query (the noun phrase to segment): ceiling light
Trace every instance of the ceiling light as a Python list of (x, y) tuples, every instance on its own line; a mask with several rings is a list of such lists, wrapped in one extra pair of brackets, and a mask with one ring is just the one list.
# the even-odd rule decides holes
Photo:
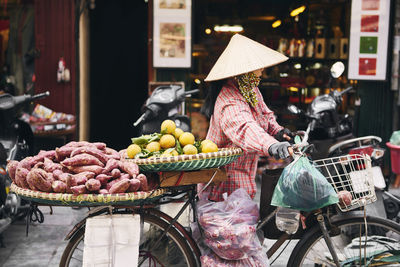
[(212, 30), (208, 28), (206, 30), (205, 28), (205, 32), (207, 35), (211, 34)]
[(271, 21), (275, 20), (276, 17), (271, 15), (266, 15), (268, 16), (252, 16), (248, 17), (248, 20), (259, 21)]
[(240, 25), (223, 25), (221, 26), (217, 25), (214, 27), (214, 31), (219, 32), (239, 32), (243, 31), (243, 27)]
[(318, 62), (316, 62), (313, 66), (314, 69), (320, 69), (322, 66), (322, 64)]
[(290, 12), (290, 16), (295, 17), (301, 13), (304, 12), (305, 8), (306, 10), (306, 6), (302, 5), (304, 6), (301, 6), (295, 9)]
[(282, 23), (281, 20), (276, 20), (276, 21), (272, 23), (272, 27), (275, 28), (279, 27), (281, 24)]
[(301, 65), (302, 64), (298, 63), (294, 65), (294, 68), (297, 69), (301, 69)]

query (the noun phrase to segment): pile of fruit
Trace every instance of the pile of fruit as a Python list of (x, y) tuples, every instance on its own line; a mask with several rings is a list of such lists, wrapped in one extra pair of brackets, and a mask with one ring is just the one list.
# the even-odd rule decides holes
[(159, 133), (155, 133), (134, 138), (132, 138), (132, 144), (127, 148), (126, 153), (129, 158), (139, 158), (162, 157), (170, 157), (184, 154), (188, 155), (200, 153), (218, 152), (218, 146), (210, 140), (195, 140), (194, 135), (190, 132), (185, 132), (181, 129), (176, 127), (175, 123), (171, 120), (164, 120), (161, 125), (161, 130)]
[(138, 165), (132, 162), (121, 160), (121, 153), (114, 150), (99, 142), (91, 143), (85, 141), (75, 142), (74, 141), (54, 150), (41, 151), (35, 156), (31, 157), (27, 157), (20, 161), (11, 160), (7, 163), (7, 170), (10, 177), (17, 186), (36, 191), (47, 192), (81, 194), (88, 193), (111, 194), (120, 193), (142, 191), (146, 191), (150, 190), (147, 178), (144, 174), (140, 174)]

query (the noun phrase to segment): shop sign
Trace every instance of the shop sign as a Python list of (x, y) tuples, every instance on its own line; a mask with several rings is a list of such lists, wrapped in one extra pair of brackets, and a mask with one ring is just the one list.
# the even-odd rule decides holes
[(352, 0), (350, 38), (348, 77), (349, 79), (366, 80), (386, 80), (387, 66), (388, 42), (390, 7), (390, 0)]
[(192, 48), (191, 37), (191, 13), (192, 5), (191, 0), (154, 0), (153, 5), (153, 67), (178, 68), (191, 68), (191, 52)]

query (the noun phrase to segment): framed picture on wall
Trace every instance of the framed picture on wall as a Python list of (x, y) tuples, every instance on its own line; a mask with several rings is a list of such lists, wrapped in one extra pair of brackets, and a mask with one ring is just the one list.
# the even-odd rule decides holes
[(191, 68), (191, 54), (192, 50), (191, 33), (191, 0), (154, 0), (153, 23), (153, 67), (176, 68)]
[(352, 0), (350, 39), (348, 78), (360, 80), (387, 80), (387, 56), (388, 48), (390, 8), (391, 0)]

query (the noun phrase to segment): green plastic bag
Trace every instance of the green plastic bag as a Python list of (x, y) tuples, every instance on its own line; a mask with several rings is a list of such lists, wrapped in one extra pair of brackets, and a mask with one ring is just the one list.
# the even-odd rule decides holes
[(338, 203), (338, 196), (331, 184), (327, 180), (310, 162), (306, 157), (300, 157), (284, 168), (282, 173), (275, 188), (271, 202), (271, 205), (306, 211), (312, 211), (333, 204)]
[(391, 136), (390, 141), (391, 144), (395, 145), (400, 146), (400, 130), (398, 131), (394, 131)]

